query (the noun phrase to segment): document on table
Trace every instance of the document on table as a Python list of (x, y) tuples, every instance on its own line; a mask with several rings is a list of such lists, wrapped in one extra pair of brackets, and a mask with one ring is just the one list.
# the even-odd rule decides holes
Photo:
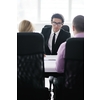
[(44, 62), (45, 72), (56, 72), (55, 65), (56, 67), (56, 56), (52, 56), (46, 55), (48, 56), (44, 57)]

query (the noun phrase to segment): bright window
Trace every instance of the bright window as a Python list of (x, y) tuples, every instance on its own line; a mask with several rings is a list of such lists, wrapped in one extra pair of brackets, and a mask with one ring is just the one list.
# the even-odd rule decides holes
[(71, 20), (77, 15), (82, 14), (80, 15), (84, 15), (84, 0), (72, 0), (71, 11)]
[(73, 19), (73, 17), (79, 14), (84, 14), (84, 0), (17, 0), (17, 20), (18, 24), (21, 20), (25, 19), (29, 20), (34, 23), (48, 22), (46, 23), (50, 22), (52, 14), (56, 13), (60, 13), (64, 16), (66, 23), (69, 22), (71, 22), (71, 19)]
[(40, 11), (40, 21), (50, 21), (51, 20), (51, 16), (55, 13), (61, 13), (64, 17), (67, 22), (69, 19), (69, 0), (41, 0)]
[(35, 23), (36, 22), (38, 21), (37, 17), (38, 19), (37, 15), (38, 17), (38, 6), (37, 2), (38, 4), (37, 0), (17, 0), (17, 9), (18, 13), (17, 11), (17, 16), (18, 24), (21, 20), (25, 19), (29, 20)]

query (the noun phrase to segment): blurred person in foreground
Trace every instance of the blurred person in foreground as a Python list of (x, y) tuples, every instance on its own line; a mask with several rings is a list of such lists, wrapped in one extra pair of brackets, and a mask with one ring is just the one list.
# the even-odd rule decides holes
[[(19, 32), (34, 32), (35, 30), (35, 29), (33, 25), (30, 21), (26, 20), (22, 20), (19, 25), (19, 30), (18, 28)], [(44, 58), (46, 56), (44, 53)]]
[[(73, 20), (72, 24), (72, 28), (73, 32), (75, 38), (78, 38), (76, 37), (81, 38), (82, 37), (83, 39), (84, 35), (84, 16), (82, 15), (77, 15)], [(57, 72), (62, 73), (64, 72), (64, 66), (65, 60), (64, 62), (65, 58), (65, 50), (66, 42), (65, 42), (61, 44), (58, 50), (57, 55), (56, 64), (56, 68)]]

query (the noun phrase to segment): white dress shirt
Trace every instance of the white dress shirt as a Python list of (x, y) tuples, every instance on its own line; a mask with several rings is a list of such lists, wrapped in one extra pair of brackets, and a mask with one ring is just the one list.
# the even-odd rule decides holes
[(51, 29), (51, 33), (48, 41), (48, 46), (51, 52), (52, 52), (52, 41), (54, 33), (56, 34), (55, 37), (55, 43), (59, 34), (60, 30), (57, 32), (53, 32), (53, 29)]

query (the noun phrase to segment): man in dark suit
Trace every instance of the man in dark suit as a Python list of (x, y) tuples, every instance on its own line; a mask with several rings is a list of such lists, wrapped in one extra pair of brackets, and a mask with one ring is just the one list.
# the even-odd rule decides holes
[(48, 55), (57, 55), (57, 51), (61, 43), (65, 42), (67, 38), (71, 37), (70, 36), (70, 33), (66, 31), (65, 31), (61, 28), (64, 22), (64, 19), (62, 15), (57, 13), (55, 14), (53, 14), (51, 18), (51, 22), (52, 26), (48, 27), (45, 27), (43, 28), (41, 33), (43, 34), (45, 41), (45, 54)]

